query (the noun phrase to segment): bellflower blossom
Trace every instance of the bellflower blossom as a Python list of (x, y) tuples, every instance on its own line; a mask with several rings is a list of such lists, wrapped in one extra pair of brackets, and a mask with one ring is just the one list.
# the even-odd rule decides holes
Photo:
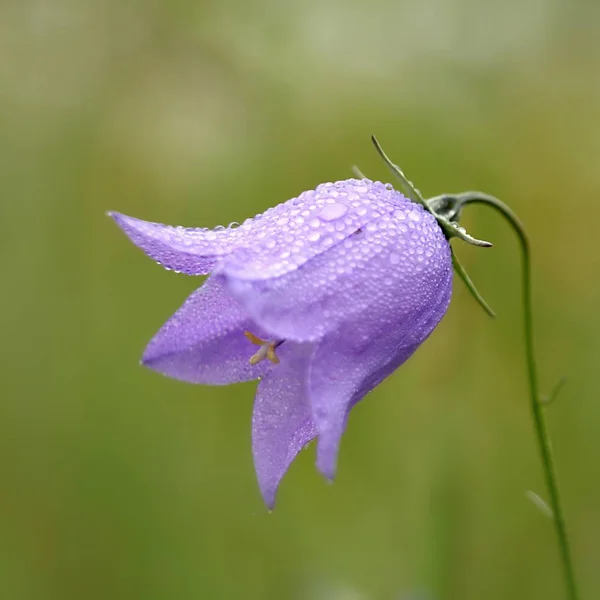
[(137, 246), (166, 268), (190, 275), (209, 275), (203, 285), (193, 293), (148, 344), (142, 359), (143, 364), (165, 375), (188, 382), (216, 385), (259, 379), (252, 420), (252, 446), (259, 486), (266, 504), (272, 508), (279, 483), (298, 452), (310, 441), (317, 438), (317, 468), (330, 480), (335, 474), (339, 446), (351, 408), (411, 356), (438, 324), (447, 310), (452, 290), (452, 260), (450, 246), (434, 215), (384, 183), (352, 179), (318, 186), (235, 227), (213, 229), (173, 227), (112, 213), (114, 220)]

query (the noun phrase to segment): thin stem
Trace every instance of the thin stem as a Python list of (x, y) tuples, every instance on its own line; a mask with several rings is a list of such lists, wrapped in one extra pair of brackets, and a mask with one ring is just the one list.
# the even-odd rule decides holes
[(523, 288), (524, 324), (531, 410), (538, 444), (541, 455), (546, 484), (550, 498), (550, 507), (553, 513), (562, 566), (569, 599), (575, 600), (579, 598), (564, 517), (550, 441), (544, 411), (538, 391), (537, 371), (534, 347), (532, 309), (530, 245), (524, 227), (514, 212), (505, 204), (495, 197), (479, 192), (466, 192), (454, 196), (465, 204), (484, 204), (490, 206), (500, 213), (510, 224), (518, 236), (522, 251), (523, 269)]

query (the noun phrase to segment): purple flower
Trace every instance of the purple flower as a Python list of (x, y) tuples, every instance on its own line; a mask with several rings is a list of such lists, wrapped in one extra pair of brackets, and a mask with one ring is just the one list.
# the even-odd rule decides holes
[(201, 287), (194, 292), (148, 344), (141, 362), (163, 374), (188, 382), (218, 385), (259, 379), (252, 421), (252, 445), (259, 486), (267, 506), (273, 507), (279, 482), (300, 450), (317, 437), (317, 468), (328, 478), (334, 478), (341, 437), (351, 408), (412, 355), (442, 319), (451, 298), (452, 266), (450, 247), (434, 216), (387, 185), (372, 180), (351, 180), (323, 184), (234, 227), (210, 229), (174, 227), (143, 221), (116, 213), (110, 214), (135, 244), (164, 267), (191, 275), (210, 275)]

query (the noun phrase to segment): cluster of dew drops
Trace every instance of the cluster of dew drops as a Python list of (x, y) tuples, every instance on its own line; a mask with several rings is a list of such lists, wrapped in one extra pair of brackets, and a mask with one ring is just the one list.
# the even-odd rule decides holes
[[(253, 269), (262, 272), (265, 277), (281, 275), (295, 268), (335, 244), (343, 241), (348, 248), (352, 245), (352, 236), (359, 234), (365, 229), (370, 233), (388, 228), (397, 229), (399, 233), (406, 235), (411, 228), (418, 239), (405, 250), (410, 254), (417, 254), (415, 270), (420, 271), (438, 248), (436, 244), (419, 225), (424, 211), (416, 205), (407, 212), (406, 200), (389, 184), (354, 179), (333, 183), (325, 183), (277, 206), (268, 209), (263, 213), (247, 219), (241, 224), (234, 221), (226, 227), (221, 225), (213, 229), (176, 227), (164, 232), (169, 239), (185, 246), (194, 246), (196, 251), (206, 244), (206, 251), (213, 249), (215, 242), (223, 244), (223, 256), (238, 246), (253, 247)], [(389, 255), (389, 261), (393, 266), (400, 262), (400, 256), (392, 251)], [(373, 235), (373, 244), (381, 244), (380, 236)], [(238, 258), (244, 263), (243, 250)]]

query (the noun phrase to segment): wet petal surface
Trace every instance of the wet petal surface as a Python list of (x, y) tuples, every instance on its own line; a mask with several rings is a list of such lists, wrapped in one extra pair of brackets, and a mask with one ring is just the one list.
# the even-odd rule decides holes
[(166, 268), (190, 275), (204, 275), (209, 273), (223, 256), (227, 255), (244, 240), (244, 232), (237, 228), (226, 228), (216, 229), (175, 227), (141, 220), (136, 218), (113, 212), (109, 214), (130, 239), (136, 245), (150, 257)]
[(370, 322), (362, 319), (347, 323), (325, 338), (319, 345), (311, 364), (309, 379), (309, 391), (313, 417), (318, 431), (317, 466), (324, 475), (331, 479), (335, 474), (340, 441), (351, 408), (375, 387), (407, 360), (430, 334), (445, 313), (451, 297), (451, 275), (417, 310), (399, 315), (387, 324)]
[(368, 223), (355, 233), (323, 252), (313, 257), (300, 267), (281, 276), (269, 279), (248, 279), (230, 276), (228, 267), (230, 258), (226, 259), (215, 275), (225, 279), (234, 296), (242, 302), (252, 317), (273, 335), (303, 341), (319, 339), (356, 315), (375, 324), (392, 323), (417, 310), (422, 304), (426, 304), (439, 285), (446, 284), (451, 270), (449, 245), (434, 218), (420, 207), (406, 201), (400, 206)]
[(278, 486), (282, 478), (299, 451), (316, 436), (316, 429), (311, 416), (311, 410), (307, 395), (306, 382), (308, 367), (314, 349), (312, 345), (284, 344), (280, 351), (281, 363), (268, 374), (259, 384), (255, 401), (252, 422), (252, 440), (254, 460), (260, 489), (267, 506), (273, 507)]
[(220, 270), (228, 276), (244, 280), (266, 280), (279, 277), (296, 270), (313, 258), (327, 251), (345, 239), (353, 235), (369, 222), (385, 214), (391, 215), (395, 208), (403, 206), (409, 202), (400, 194), (381, 183), (368, 180), (348, 180), (339, 182), (323, 184), (265, 213), (261, 225), (255, 225), (255, 232), (265, 233), (263, 238), (255, 236), (254, 243), (241, 248), (230, 255)]
[(242, 306), (232, 298), (219, 281), (209, 278), (204, 285), (194, 292), (153, 338), (145, 350), (142, 361), (144, 365), (165, 375), (188, 382), (221, 385), (257, 379), (269, 372), (272, 365), (266, 360), (252, 366), (249, 361), (257, 349), (246, 337), (245, 330), (259, 336), (267, 334), (250, 320)]

